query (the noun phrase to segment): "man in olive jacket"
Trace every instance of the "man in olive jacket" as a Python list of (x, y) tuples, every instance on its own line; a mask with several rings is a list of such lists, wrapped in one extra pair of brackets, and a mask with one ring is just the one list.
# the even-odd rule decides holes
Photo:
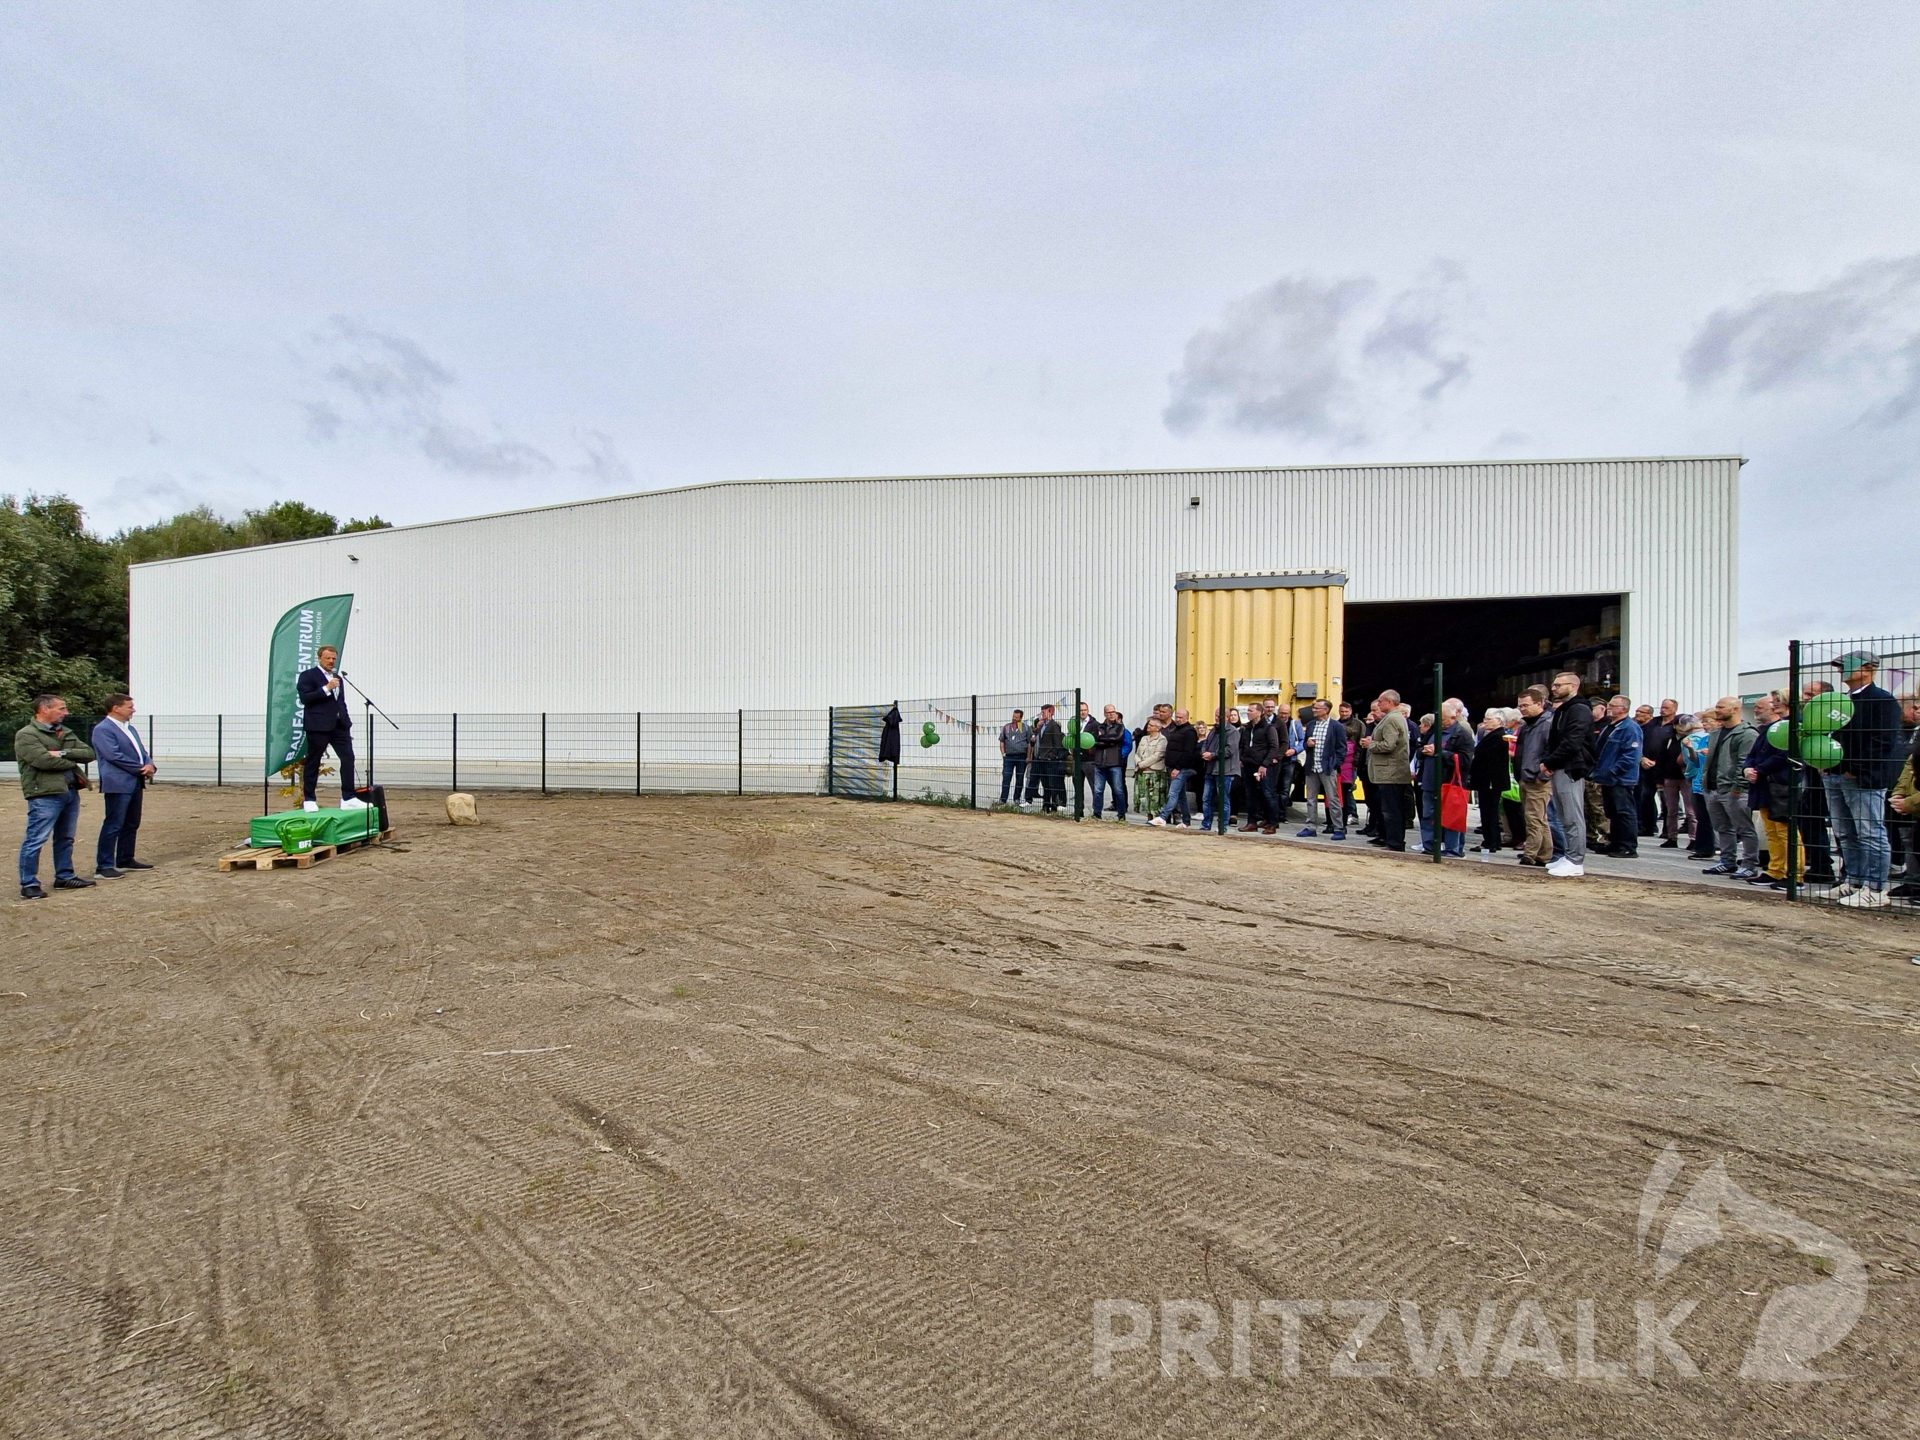
[(1758, 874), (1758, 839), (1748, 802), (1747, 762), (1758, 732), (1744, 720), (1741, 697), (1725, 696), (1717, 704), (1720, 727), (1713, 733), (1704, 763), (1701, 790), (1715, 833), (1719, 860), (1702, 873), (1748, 879)]
[(71, 861), (79, 811), (79, 789), (86, 787), (85, 765), (94, 759), (94, 750), (63, 722), (69, 709), (59, 696), (41, 695), (34, 700), (34, 719), (15, 734), (15, 756), (28, 811), (24, 841), (19, 854), (19, 874), (22, 900), (45, 898), (38, 879), (38, 859), (50, 836), (53, 841), (55, 889), (89, 888), (95, 882), (77, 877)]
[(1379, 697), (1380, 716), (1371, 735), (1361, 740), (1367, 755), (1367, 788), (1380, 810), (1380, 833), (1372, 842), (1394, 851), (1404, 851), (1413, 778), (1411, 768), (1411, 736), (1406, 718), (1401, 711), (1398, 691), (1386, 690)]

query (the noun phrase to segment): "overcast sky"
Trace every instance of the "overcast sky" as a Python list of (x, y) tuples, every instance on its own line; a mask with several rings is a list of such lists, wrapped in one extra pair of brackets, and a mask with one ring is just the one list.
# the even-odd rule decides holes
[(1743, 664), (1771, 664), (1785, 636), (1920, 631), (1920, 86), (1920, 6), (1906, 3), (1567, 4), (709, 4), (62, 4), (6, 7), (0, 82), (0, 490), (69, 492), (105, 531), (204, 501), (229, 514), (281, 498), (404, 522), (717, 478), (1501, 457), (1743, 453)]

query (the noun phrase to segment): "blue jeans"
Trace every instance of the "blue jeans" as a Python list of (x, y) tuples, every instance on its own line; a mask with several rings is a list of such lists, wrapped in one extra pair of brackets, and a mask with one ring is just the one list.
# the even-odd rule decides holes
[(1191, 805), (1190, 790), (1193, 780), (1199, 777), (1199, 770), (1171, 770), (1169, 785), (1168, 798), (1158, 817), (1168, 821), (1177, 805), (1183, 825), (1191, 823)]
[[(1423, 789), (1420, 822), (1423, 850), (1430, 853), (1432, 848), (1433, 832), (1439, 799), (1438, 795), (1432, 791)], [(1465, 831), (1442, 830), (1442, 849), (1444, 855), (1457, 858), (1464, 856)]]
[(1885, 825), (1886, 790), (1862, 788), (1853, 777), (1828, 771), (1822, 779), (1836, 841), (1841, 852), (1848, 882), (1881, 892), (1887, 888), (1890, 868), (1890, 847)]
[(1547, 814), (1552, 843), (1552, 855), (1549, 863), (1563, 859), (1566, 853), (1566, 841), (1565, 832), (1561, 824), (1555, 802), (1549, 800)]
[(1021, 791), (1027, 767), (1026, 756), (1003, 756), (1003, 770), (1000, 793), (1000, 803), (1008, 804), (1010, 792), (1013, 803), (1019, 803), (1021, 799)]
[(96, 848), (96, 869), (118, 868), (134, 859), (138, 832), (142, 815), (143, 788), (128, 792), (103, 794), (105, 813)]
[(1092, 812), (1095, 819), (1102, 818), (1102, 802), (1103, 792), (1110, 797), (1112, 807), (1117, 814), (1124, 817), (1127, 807), (1123, 769), (1119, 766), (1106, 767), (1092, 767)]
[(1202, 829), (1213, 829), (1216, 813), (1220, 816), (1222, 824), (1231, 826), (1231, 788), (1233, 777), (1221, 777), (1209, 769), (1205, 775), (1203, 790)]
[(41, 852), (50, 835), (52, 839), (55, 874), (57, 879), (71, 879), (76, 877), (71, 860), (80, 806), (78, 790), (69, 789), (55, 797), (37, 797), (27, 800), (28, 815), (24, 842), (19, 853), (19, 875), (22, 888), (38, 885), (38, 865)]

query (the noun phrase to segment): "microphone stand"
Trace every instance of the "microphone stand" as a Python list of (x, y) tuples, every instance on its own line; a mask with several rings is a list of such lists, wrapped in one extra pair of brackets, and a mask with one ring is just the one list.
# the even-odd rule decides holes
[[(371, 716), (376, 713), (398, 733), (401, 729), (371, 698), (343, 669), (336, 669), (335, 674), (358, 694), (365, 704), (365, 730), (368, 748), (366, 784), (370, 792), (374, 783), (374, 732), (371, 726)], [(386, 818), (383, 813), (375, 822), (377, 831)]]

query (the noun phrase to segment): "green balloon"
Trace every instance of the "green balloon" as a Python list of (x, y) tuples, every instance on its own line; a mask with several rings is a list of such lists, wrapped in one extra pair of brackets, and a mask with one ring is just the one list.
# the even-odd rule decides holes
[(1801, 718), (1801, 729), (1818, 734), (1826, 734), (1840, 729), (1852, 719), (1854, 707), (1850, 697), (1844, 693), (1830, 692), (1813, 697), (1803, 704)]
[(941, 742), (935, 723), (930, 721), (924, 723), (920, 743), (923, 748), (929, 748)]
[(1784, 719), (1773, 722), (1765, 733), (1766, 741), (1776, 749), (1786, 753), (1790, 747), (1790, 722)]
[(1828, 734), (1814, 733), (1801, 735), (1801, 758), (1810, 766), (1823, 771), (1831, 768), (1841, 760), (1842, 752), (1838, 741)]

